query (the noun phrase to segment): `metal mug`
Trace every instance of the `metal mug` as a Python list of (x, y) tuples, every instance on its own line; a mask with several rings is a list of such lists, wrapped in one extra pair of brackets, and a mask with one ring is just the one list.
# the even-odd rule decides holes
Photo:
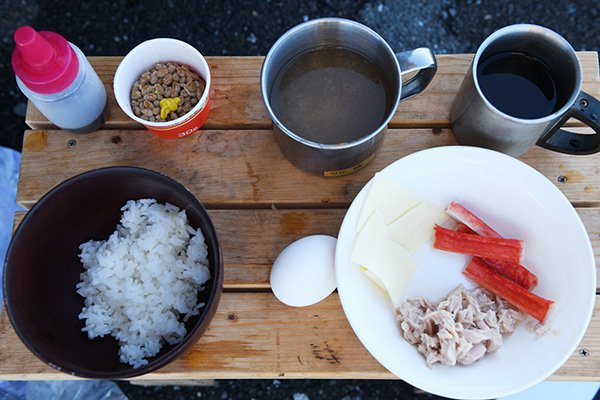
[[(283, 34), (270, 49), (263, 63), (261, 74), (261, 93), (268, 113), (274, 124), (274, 131), (276, 143), (287, 159), (300, 169), (323, 176), (340, 176), (357, 171), (373, 159), (383, 140), (388, 124), (400, 102), (419, 93), (426, 88), (435, 74), (437, 66), (435, 57), (430, 49), (422, 48), (395, 54), (385, 40), (371, 29), (359, 23), (349, 20), (337, 18), (323, 18), (302, 23)], [(366, 57), (380, 67), (391, 91), (392, 106), (381, 125), (374, 131), (356, 140), (345, 143), (330, 144), (318, 143), (299, 136), (286, 127), (275, 114), (270, 103), (271, 90), (278, 73), (292, 58), (313, 48), (334, 47), (349, 49)], [(414, 76), (402, 83), (402, 75), (416, 71)]]
[[(582, 70), (574, 49), (562, 36), (544, 27), (527, 24), (518, 24), (505, 27), (493, 33), (480, 46), (463, 81), (451, 108), (450, 117), (451, 126), (460, 144), (484, 147), (500, 151), (515, 157), (519, 157), (535, 144), (544, 148), (563, 153), (581, 155), (600, 152), (600, 102), (581, 90), (582, 80)], [(490, 57), (503, 52), (521, 53), (539, 60), (552, 72), (558, 90), (563, 92), (561, 106), (554, 112), (541, 118), (531, 119), (518, 118), (505, 113), (496, 108), (487, 98), (479, 83), (478, 66)], [(580, 134), (560, 129), (567, 120), (572, 117), (593, 128), (595, 134)]]

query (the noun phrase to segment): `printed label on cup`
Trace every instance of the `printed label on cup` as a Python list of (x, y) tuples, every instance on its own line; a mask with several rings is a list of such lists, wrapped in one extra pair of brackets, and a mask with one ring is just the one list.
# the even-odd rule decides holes
[(324, 177), (336, 177), (350, 174), (356, 172), (364, 167), (374, 159), (375, 153), (372, 153), (368, 158), (357, 164), (351, 167), (344, 169), (338, 170), (324, 171), (323, 174)]
[(194, 114), (188, 119), (176, 125), (160, 128), (152, 126), (143, 125), (149, 130), (158, 136), (165, 138), (183, 138), (197, 131), (203, 125), (207, 118), (209, 113), (209, 100), (207, 100), (206, 106)]

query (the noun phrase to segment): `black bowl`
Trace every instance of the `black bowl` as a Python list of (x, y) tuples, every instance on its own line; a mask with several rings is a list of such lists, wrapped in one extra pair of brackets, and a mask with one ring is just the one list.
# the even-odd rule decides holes
[[(27, 214), (14, 235), (6, 257), (4, 275), (4, 289), (6, 306), (11, 323), (23, 343), (38, 357), (47, 364), (68, 374), (97, 379), (118, 379), (144, 374), (162, 367), (183, 353), (185, 349), (194, 344), (206, 329), (215, 313), (222, 292), (223, 268), (221, 251), (215, 230), (205, 209), (192, 193), (170, 178), (149, 170), (130, 167), (110, 167), (90, 171), (74, 177), (60, 184), (47, 193)], [(83, 332), (84, 320), (77, 319), (85, 300), (75, 292), (83, 267), (78, 257), (79, 245), (90, 240), (105, 240), (115, 229), (121, 214), (120, 209), (129, 199), (153, 198), (162, 203), (168, 202), (185, 210), (191, 227), (202, 229), (208, 249), (211, 277), (198, 297), (199, 301), (206, 303), (199, 316), (189, 319), (186, 324), (187, 334), (183, 342), (176, 345), (164, 344), (159, 354), (149, 359), (147, 365), (137, 368), (119, 362), (117, 341), (109, 336), (92, 340)]]

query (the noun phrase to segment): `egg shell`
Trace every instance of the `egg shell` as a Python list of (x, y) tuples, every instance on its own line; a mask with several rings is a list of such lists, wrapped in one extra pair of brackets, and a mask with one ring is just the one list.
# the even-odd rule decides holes
[(312, 235), (300, 239), (287, 246), (276, 259), (271, 270), (270, 279), (271, 288), (276, 297), (282, 302), (287, 305), (298, 307), (308, 306), (316, 303), (324, 299), (336, 289), (335, 269), (334, 264), (337, 238), (325, 235)]

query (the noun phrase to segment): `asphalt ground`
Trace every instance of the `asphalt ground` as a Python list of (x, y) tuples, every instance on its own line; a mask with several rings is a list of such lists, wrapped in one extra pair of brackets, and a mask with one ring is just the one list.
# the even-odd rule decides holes
[(76, 2), (28, 0), (15, 1), (3, 0), (0, 4), (0, 122), (0, 145), (20, 150), (23, 131), (27, 128), (23, 121), (27, 102), (16, 86), (9, 59), (13, 49), (12, 35), (17, 26), (29, 24), (40, 30), (50, 30), (58, 32), (82, 49), (88, 56), (123, 55), (140, 42), (155, 37), (174, 37), (190, 43), (206, 55), (265, 55), (269, 48), (280, 35), (300, 22), (320, 17), (335, 16), (356, 20), (376, 30), (398, 51), (424, 46), (432, 48), (436, 53), (457, 53), (474, 52), (485, 37), (498, 28), (515, 23), (533, 23), (543, 25), (560, 33), (578, 50), (598, 50), (600, 46), (600, 2), (553, 0), (540, 1), (444, 0), (351, 1), (347, 0), (277, 1), (175, 1), (171, 0), (151, 1), (104, 0)]
[[(39, 30), (51, 30), (59, 33), (76, 45), (88, 56), (123, 55), (142, 41), (157, 37), (174, 37), (190, 43), (206, 55), (265, 55), (276, 39), (288, 29), (306, 20), (329, 16), (335, 16), (356, 20), (372, 28), (382, 35), (396, 51), (426, 46), (438, 53), (473, 53), (483, 39), (495, 30), (512, 23), (534, 23), (553, 29), (565, 37), (576, 50), (600, 50), (600, 1), (582, 1), (548, 0), (544, 1), (440, 0), (357, 1), (337, 0), (287, 1), (171, 1), (59, 1), (13, 1), (1, 0), (0, 5), (0, 137), (0, 145), (20, 150), (23, 132), (27, 128), (24, 122), (26, 100), (16, 86), (10, 62), (13, 47), (12, 34), (19, 25), (30, 25)], [(400, 381), (299, 380), (224, 380), (207, 387), (160, 386), (142, 387), (120, 382), (120, 386), (130, 399), (291, 399), (295, 400), (324, 399), (358, 400), (363, 399), (427, 399), (440, 398), (419, 391)]]

